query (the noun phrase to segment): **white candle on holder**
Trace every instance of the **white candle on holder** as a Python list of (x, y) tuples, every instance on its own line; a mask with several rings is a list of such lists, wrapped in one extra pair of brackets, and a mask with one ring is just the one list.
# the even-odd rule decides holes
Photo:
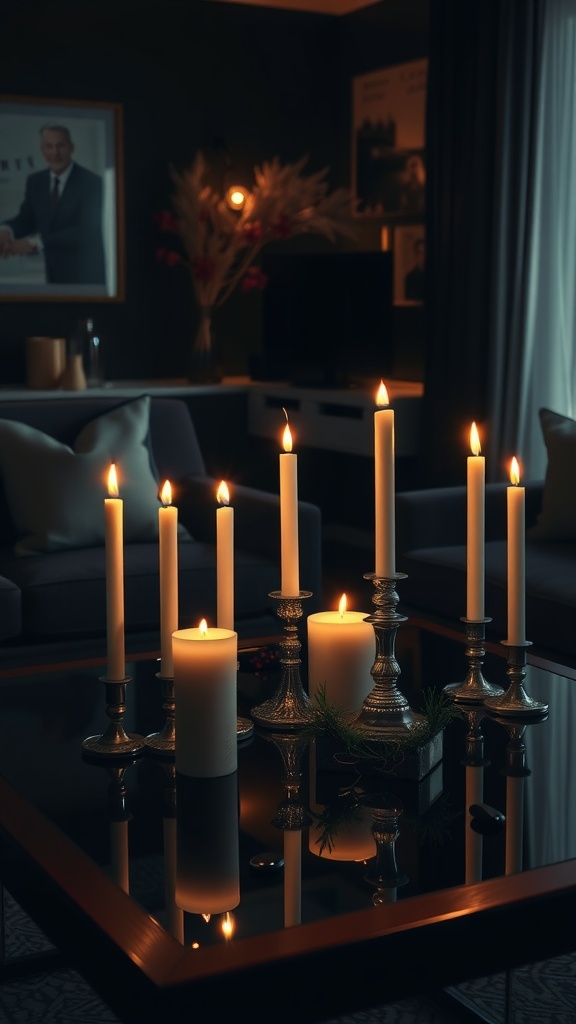
[(365, 621), (369, 613), (346, 610), (346, 594), (342, 594), (338, 611), (326, 611), (312, 614), (307, 617), (308, 647), (308, 693), (313, 699), (322, 687), (329, 704), (338, 706), (348, 711), (357, 711), (361, 708), (365, 698), (373, 690), (374, 682), (371, 673), (375, 658), (375, 637), (372, 624)]
[(107, 637), (107, 680), (119, 681), (125, 678), (124, 592), (123, 537), (123, 501), (119, 498), (118, 482), (115, 464), (111, 464), (108, 477), (108, 496), (105, 500), (105, 535), (106, 581)]
[(467, 466), (467, 619), (471, 621), (484, 621), (484, 570), (485, 548), (485, 458), (480, 455), (481, 447), (476, 423), (473, 422), (470, 433), (470, 445), (473, 455), (468, 457)]
[(525, 488), (519, 486), (520, 474), (518, 461), (515, 456), (512, 460), (510, 475), (511, 485), (507, 489), (507, 527), (508, 531), (507, 550), (508, 644), (520, 646), (526, 643), (525, 630)]
[(159, 530), (159, 566), (160, 590), (161, 676), (168, 679), (174, 676), (174, 668), (172, 645), (172, 634), (178, 627), (178, 562), (177, 539), (178, 513), (177, 508), (172, 505), (172, 492), (170, 482), (166, 480), (161, 492), (162, 507), (158, 510)]
[(217, 626), (234, 631), (234, 511), (229, 504), (230, 499), (228, 485), (222, 480), (217, 491), (217, 501), (221, 504), (216, 513), (217, 537)]
[(298, 504), (297, 461), (297, 457), (292, 451), (292, 437), (288, 422), (287, 421), (283, 436), (283, 444), (284, 452), (279, 455), (280, 475), (280, 508), (281, 530), (281, 594), (286, 597), (297, 597), (300, 591), (299, 580)]
[[(393, 578), (396, 572), (395, 565), (395, 456), (394, 411), (389, 408), (378, 410), (374, 415), (375, 502), (375, 576), (385, 578)], [(380, 407), (389, 404), (388, 392), (382, 380), (377, 393), (376, 402)]]
[(204, 618), (199, 627), (177, 630), (173, 636), (175, 713), (175, 764), (177, 772), (190, 776), (213, 778), (229, 774), (237, 770), (237, 634), (227, 629), (208, 627)]

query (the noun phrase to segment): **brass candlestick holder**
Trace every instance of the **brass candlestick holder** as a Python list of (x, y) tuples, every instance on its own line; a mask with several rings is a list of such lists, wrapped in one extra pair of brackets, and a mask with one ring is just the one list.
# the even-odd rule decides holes
[(467, 641), (466, 654), (468, 661), (468, 671), (463, 682), (451, 684), (444, 687), (444, 692), (448, 693), (455, 701), (479, 703), (484, 701), (488, 698), (498, 697), (504, 693), (502, 687), (488, 682), (482, 672), (483, 659), (485, 655), (485, 624), (491, 622), (491, 618), (485, 618), (481, 620), (471, 620), (463, 617), (461, 621), (465, 624)]
[(491, 697), (484, 702), (486, 707), (491, 711), (499, 715), (525, 716), (540, 717), (548, 713), (548, 704), (531, 699), (526, 692), (523, 684), (526, 673), (526, 659), (527, 649), (532, 643), (528, 641), (521, 645), (510, 644), (507, 640), (501, 643), (508, 648), (507, 663), (507, 672), (510, 682), (506, 691), (497, 696)]
[(147, 750), (159, 756), (175, 757), (175, 711), (174, 678), (157, 673), (156, 678), (160, 680), (162, 685), (162, 707), (165, 712), (165, 723), (160, 731), (147, 735), (144, 739), (144, 743)]
[(375, 589), (372, 600), (377, 609), (365, 621), (372, 623), (375, 635), (376, 651), (375, 661), (371, 670), (375, 685), (364, 701), (360, 712), (350, 720), (350, 726), (359, 732), (363, 740), (390, 741), (405, 738), (407, 734), (424, 725), (426, 721), (424, 716), (413, 711), (397, 684), (401, 669), (395, 655), (395, 645), (398, 626), (407, 620), (406, 616), (400, 614), (395, 610), (399, 599), (395, 588), (397, 580), (406, 578), (406, 574), (397, 573), (391, 578), (379, 577), (370, 572), (363, 577), (371, 580)]
[(140, 753), (144, 750), (145, 743), (143, 736), (136, 734), (128, 734), (124, 728), (123, 721), (126, 710), (125, 698), (126, 690), (126, 683), (130, 681), (131, 677), (127, 676), (120, 680), (111, 680), (103, 677), (99, 680), (105, 684), (106, 700), (106, 713), (110, 720), (110, 724), (103, 734), (84, 739), (82, 745), (84, 749), (95, 755), (104, 757), (111, 756), (123, 756)]
[(311, 592), (301, 590), (297, 597), (288, 597), (277, 591), (268, 595), (278, 601), (278, 617), (284, 621), (285, 636), (280, 642), (281, 655), (280, 662), (282, 667), (280, 683), (274, 697), (251, 709), (251, 716), (258, 725), (269, 728), (280, 729), (297, 729), (307, 725), (314, 719), (310, 700), (302, 685), (300, 674), (300, 658), (301, 644), (298, 637), (298, 624), (302, 617), (302, 600), (312, 596)]

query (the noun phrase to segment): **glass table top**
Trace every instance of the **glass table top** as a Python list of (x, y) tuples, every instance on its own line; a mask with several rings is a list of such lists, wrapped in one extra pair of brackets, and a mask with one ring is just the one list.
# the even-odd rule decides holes
[[(257, 727), (238, 743), (238, 772), (218, 779), (194, 779), (176, 775), (173, 759), (149, 751), (132, 758), (94, 759), (82, 749), (82, 739), (106, 729), (105, 696), (100, 664), (61, 671), (0, 678), (0, 770), (4, 779), (94, 862), (106, 876), (187, 951), (213, 950), (215, 974), (231, 953), (259, 935), (272, 945), (289, 928), (297, 951), (301, 926), (320, 924), (325, 935), (338, 926), (344, 943), (357, 941), (357, 927), (373, 918), (375, 931), (399, 903), (415, 904), (424, 895), (470, 886), (576, 858), (576, 820), (574, 815), (576, 692), (571, 670), (564, 675), (528, 665), (525, 684), (531, 697), (549, 704), (549, 714), (538, 720), (497, 718), (481, 706), (463, 706), (443, 732), (442, 758), (419, 782), (400, 778), (393, 772), (335, 758), (323, 738)], [(440, 690), (465, 674), (465, 646), (408, 626), (398, 637), (399, 683), (413, 708), (419, 709), (427, 689)], [(163, 727), (163, 711), (157, 659), (143, 659), (127, 664), (125, 728), (145, 736)], [(273, 692), (281, 677), (277, 646), (258, 646), (240, 653), (237, 708), (242, 716)], [(506, 657), (487, 654), (483, 669), (492, 682), (506, 686)]]

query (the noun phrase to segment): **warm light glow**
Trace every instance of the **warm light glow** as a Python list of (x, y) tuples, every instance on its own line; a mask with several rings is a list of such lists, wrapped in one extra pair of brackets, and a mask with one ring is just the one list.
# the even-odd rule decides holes
[(206, 923), (210, 923), (209, 922), (211, 918), (211, 914), (202, 914), (201, 916)]
[(379, 406), (385, 406), (389, 405), (389, 398), (387, 389), (383, 381), (381, 380), (377, 393), (376, 398), (376, 404)]
[(473, 422), (471, 427), (470, 434), (470, 445), (473, 455), (477, 456), (481, 453), (481, 448), (478, 430), (475, 422)]
[(162, 488), (160, 498), (161, 496), (161, 501), (164, 506), (169, 506), (172, 502), (172, 490), (170, 482), (166, 480)]
[(520, 481), (520, 470), (518, 460), (514, 455), (511, 462), (510, 473), (510, 480), (513, 485), (518, 485)]
[(191, 945), (191, 949), (198, 949), (200, 948), (200, 944), (197, 942), (193, 942)]
[(108, 495), (111, 497), (118, 497), (119, 493), (117, 476), (116, 467), (113, 462), (110, 467), (108, 478)]
[(224, 937), (227, 941), (231, 939), (234, 933), (235, 929), (235, 925), (233, 917), (230, 912), (226, 912), (223, 917), (221, 927), (222, 933)]
[(232, 185), (227, 189), (225, 198), (228, 205), (231, 209), (240, 210), (245, 204), (249, 194), (248, 189), (241, 185)]
[(201, 620), (199, 627), (200, 632), (203, 637), (206, 638), (208, 630), (207, 620), (205, 618)]
[(347, 608), (347, 598), (345, 593), (343, 593), (340, 600), (339, 605), (339, 613), (342, 618)]
[(229, 490), (227, 484), (222, 480), (218, 488), (217, 493), (217, 501), (221, 504), (225, 505), (229, 505), (230, 499), (229, 494)]

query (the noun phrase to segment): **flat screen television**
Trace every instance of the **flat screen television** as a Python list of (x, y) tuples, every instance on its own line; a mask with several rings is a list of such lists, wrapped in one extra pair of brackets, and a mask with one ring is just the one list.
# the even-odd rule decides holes
[(264, 253), (261, 267), (268, 279), (262, 298), (262, 379), (285, 380), (299, 386), (346, 387), (391, 374), (393, 365), (392, 313), (393, 290), (392, 277), (392, 254), (388, 252), (332, 252), (328, 253)]

